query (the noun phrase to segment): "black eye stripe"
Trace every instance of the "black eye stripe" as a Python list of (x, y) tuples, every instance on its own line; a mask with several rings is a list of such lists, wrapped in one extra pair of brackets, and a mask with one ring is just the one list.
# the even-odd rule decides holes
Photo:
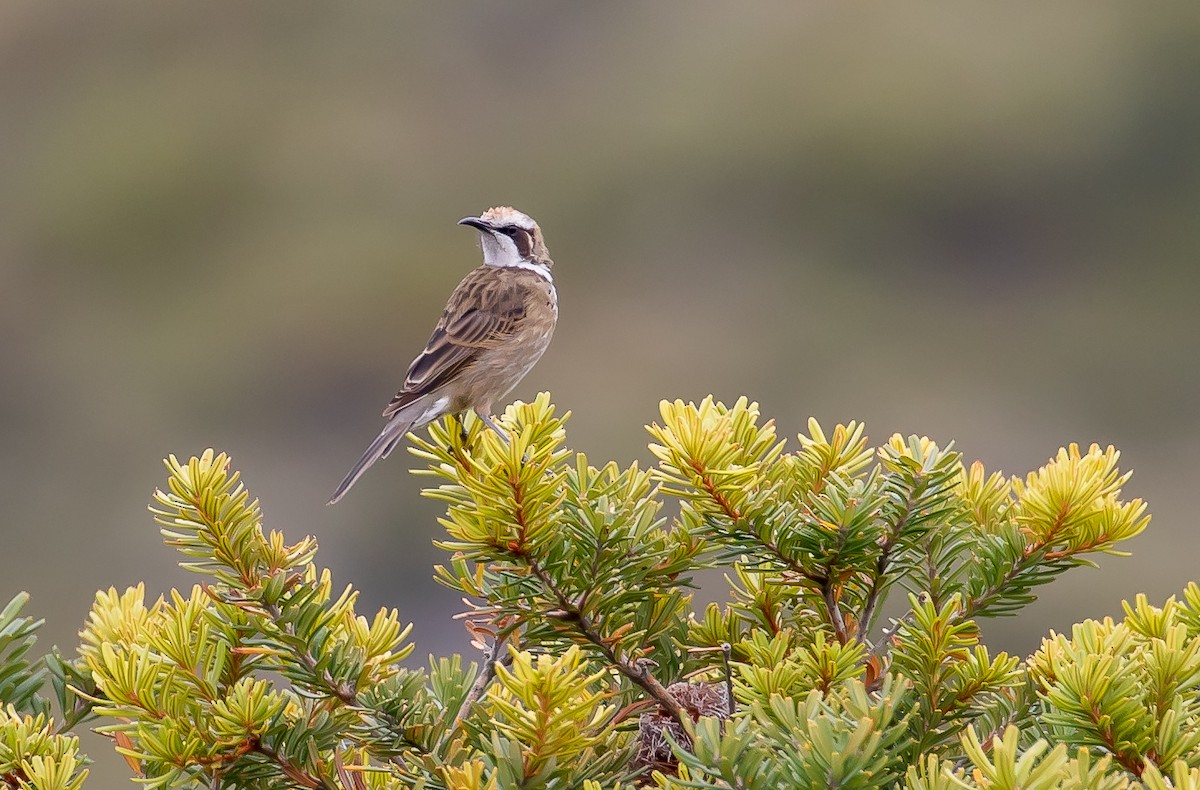
[(527, 257), (532, 253), (532, 238), (530, 233), (524, 229), (516, 226), (504, 226), (498, 230), (513, 239), (520, 255)]

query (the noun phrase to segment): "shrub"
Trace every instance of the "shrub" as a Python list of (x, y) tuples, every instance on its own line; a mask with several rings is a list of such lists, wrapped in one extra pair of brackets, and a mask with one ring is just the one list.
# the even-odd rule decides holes
[[(22, 594), (0, 616), (0, 777), (12, 787), (78, 788), (87, 776), (71, 728), (94, 719), (142, 783), (151, 788), (603, 788), (651, 785), (663, 788), (1200, 788), (1200, 586), (1156, 609), (1139, 596), (1121, 621), (1084, 621), (1022, 661), (981, 643), (978, 620), (1018, 613), (1042, 584), (1141, 533), (1149, 519), (1140, 500), (1122, 500), (1116, 450), (1070, 445), (1025, 478), (1006, 479), (925, 438), (895, 436), (873, 450), (856, 422), (825, 432), (814, 420), (791, 452), (752, 403), (663, 402), (660, 423), (649, 426), (656, 467), (595, 465), (565, 449), (564, 422), (544, 395), (509, 408), (502, 421), (510, 443), (470, 420), (465, 437), (451, 420), (412, 440), (432, 482), (426, 493), (445, 502), (446, 559), (435, 579), (472, 603), (463, 620), (485, 659), (432, 658), (424, 669), (405, 662), (415, 648), (396, 609), (360, 616), (352, 587), (341, 589), (315, 564), (316, 542), (263, 531), (263, 516), (222, 453), (168, 461), (168, 482), (151, 507), (167, 541), (203, 579), (191, 589), (147, 602), (143, 587), (98, 592), (76, 656), (29, 660), (38, 622), (20, 615)], [(729, 603), (692, 611), (693, 576), (712, 566), (729, 568)], [(907, 612), (881, 626), (879, 611), (892, 593), (906, 596)], [(663, 517), (666, 500), (678, 501), (678, 516)]]

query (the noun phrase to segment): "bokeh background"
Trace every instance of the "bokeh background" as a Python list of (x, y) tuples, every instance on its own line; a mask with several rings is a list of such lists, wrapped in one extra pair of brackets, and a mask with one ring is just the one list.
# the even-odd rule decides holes
[[(548, 390), (571, 411), (569, 443), (594, 459), (649, 460), (644, 429), (662, 397), (751, 396), (793, 437), (811, 414), (827, 425), (860, 418), (877, 444), (894, 432), (927, 434), (1008, 473), (1027, 473), (1069, 441), (1115, 443), (1135, 475), (1125, 492), (1148, 499), (1155, 520), (1127, 558), (1068, 575), (1018, 618), (988, 624), (995, 646), (1028, 653), (1047, 630), (1113, 612), (1139, 591), (1157, 602), (1199, 576), (1194, 501), (1200, 477), (1200, 287), (1200, 6), (1080, 3), (973, 6), (762, 3), (151, 3), (6, 0), (0, 16), (0, 599), (28, 589), (50, 642), (71, 646), (96, 589), (146, 581), (152, 595), (192, 583), (144, 510), (169, 452), (185, 456), (211, 446), (230, 452), (274, 528), (320, 538), (319, 562), (362, 590), (360, 607), (396, 606), (415, 623), (419, 654), (468, 650), (453, 595), (431, 582), (438, 504), (422, 499), (403, 452), (373, 469), (341, 505), (326, 509), (325, 498), (381, 425), (379, 416), (459, 277), (479, 260), (473, 233), (454, 221), (495, 204), (513, 204), (540, 220), (555, 260), (562, 318), (551, 350), (514, 396)], [(126, 775), (112, 754), (99, 754), (98, 782)]]

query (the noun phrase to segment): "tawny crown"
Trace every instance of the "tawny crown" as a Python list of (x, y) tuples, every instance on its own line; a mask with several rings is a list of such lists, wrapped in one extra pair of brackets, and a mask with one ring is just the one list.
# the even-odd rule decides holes
[(494, 226), (513, 225), (531, 231), (537, 228), (537, 224), (532, 218), (520, 211), (508, 206), (497, 206), (488, 209), (481, 215), (480, 219)]

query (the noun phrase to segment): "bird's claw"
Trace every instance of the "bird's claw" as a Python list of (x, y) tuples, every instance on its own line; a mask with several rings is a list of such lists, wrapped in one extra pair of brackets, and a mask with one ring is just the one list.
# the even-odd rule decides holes
[[(503, 428), (490, 416), (481, 412), (476, 412), (483, 422), (494, 431), (495, 434), (511, 449), (513, 441), (509, 433)], [(529, 460), (529, 454), (526, 452), (521, 455), (521, 465), (525, 465)]]

